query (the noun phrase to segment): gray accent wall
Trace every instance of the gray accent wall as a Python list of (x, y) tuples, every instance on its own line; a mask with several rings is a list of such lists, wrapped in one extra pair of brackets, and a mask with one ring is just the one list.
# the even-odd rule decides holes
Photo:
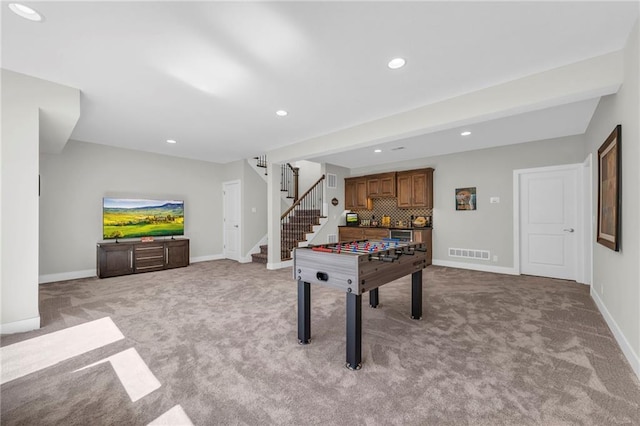
[(102, 197), (116, 197), (164, 199), (181, 199), (185, 201), (185, 237), (190, 238), (190, 258), (206, 258), (222, 254), (222, 213), (221, 166), (214, 163), (179, 158), (70, 140), (60, 154), (40, 154), (41, 191), (40, 202), (40, 253), (39, 272), (40, 276), (91, 271), (96, 269), (96, 243), (102, 240)]
[(640, 196), (640, 130), (639, 126), (640, 112), (640, 86), (639, 82), (640, 68), (640, 37), (637, 21), (624, 50), (624, 81), (617, 94), (603, 97), (596, 110), (586, 133), (588, 150), (593, 156), (593, 189), (594, 235), (597, 231), (598, 158), (597, 153), (598, 149), (617, 125), (621, 123), (622, 197), (621, 224), (622, 228), (620, 252), (615, 252), (595, 242), (593, 244), (593, 282), (591, 291), (636, 373), (640, 377)]
[[(583, 136), (561, 138), (426, 158), (389, 164), (374, 168), (352, 169), (352, 175), (356, 176), (379, 172), (407, 170), (428, 167), (434, 167), (433, 250), (434, 262), (450, 262), (499, 271), (510, 272), (514, 265), (513, 252), (513, 170), (564, 164), (582, 163), (587, 155)], [(455, 211), (455, 188), (476, 187), (477, 211)], [(491, 251), (491, 260), (487, 261), (448, 256), (448, 247)], [(500, 203), (489, 204), (489, 197), (500, 197)], [(497, 261), (492, 260), (497, 255)]]

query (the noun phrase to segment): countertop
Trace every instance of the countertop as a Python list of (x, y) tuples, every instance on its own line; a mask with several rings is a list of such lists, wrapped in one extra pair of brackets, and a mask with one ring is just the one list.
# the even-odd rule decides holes
[(432, 227), (431, 226), (419, 227), (400, 227), (394, 226), (396, 227), (370, 226), (350, 226), (342, 225), (338, 227), (341, 228), (356, 228), (377, 229), (399, 230), (423, 230), (432, 229)]

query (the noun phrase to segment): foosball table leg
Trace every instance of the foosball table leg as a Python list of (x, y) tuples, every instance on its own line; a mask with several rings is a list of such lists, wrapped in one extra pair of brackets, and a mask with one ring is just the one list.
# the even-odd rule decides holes
[(378, 287), (374, 289), (369, 291), (369, 304), (371, 308), (377, 308), (379, 304), (379, 298)]
[(362, 321), (362, 309), (361, 302), (362, 296), (351, 293), (346, 293), (346, 367), (352, 370), (358, 370), (362, 367), (361, 360)]
[(422, 318), (422, 269), (413, 273), (412, 274), (412, 291), (411, 314), (411, 318), (418, 320)]
[(299, 344), (308, 344), (310, 341), (310, 310), (311, 306), (310, 301), (310, 283), (299, 280), (298, 283), (298, 338)]

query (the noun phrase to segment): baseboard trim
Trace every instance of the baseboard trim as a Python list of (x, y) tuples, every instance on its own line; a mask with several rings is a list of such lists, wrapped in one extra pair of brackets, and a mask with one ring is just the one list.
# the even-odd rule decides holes
[[(97, 274), (95, 269), (88, 269), (90, 270), (73, 271), (61, 273), (40, 275), (39, 278), (39, 284), (62, 281), (85, 278), (96, 277)], [(195, 263), (207, 261), (224, 259), (224, 254), (215, 254), (217, 255), (202, 256), (190, 258), (190, 263)]]
[(12, 322), (4, 324), (0, 324), (0, 334), (11, 334), (30, 331), (35, 330), (40, 328), (40, 316), (38, 316), (33, 318)]
[(214, 255), (202, 256), (190, 258), (190, 263), (195, 263), (208, 261), (225, 259), (224, 254), (218, 254)]
[(77, 279), (93, 277), (97, 276), (96, 269), (88, 269), (90, 270), (73, 271), (61, 273), (40, 275), (39, 278), (39, 284), (62, 281)]
[(614, 319), (597, 293), (594, 289), (594, 286), (591, 286), (590, 294), (596, 305), (612, 332), (623, 353), (624, 354), (636, 376), (640, 379), (640, 357), (636, 354)]
[(270, 270), (275, 270), (293, 266), (293, 260), (286, 260), (288, 261), (281, 262), (267, 263), (267, 269)]
[(438, 266), (442, 266), (462, 269), (473, 270), (503, 274), (512, 275), (519, 275), (513, 267), (503, 267), (470, 263), (458, 262), (445, 260), (433, 259), (431, 264)]

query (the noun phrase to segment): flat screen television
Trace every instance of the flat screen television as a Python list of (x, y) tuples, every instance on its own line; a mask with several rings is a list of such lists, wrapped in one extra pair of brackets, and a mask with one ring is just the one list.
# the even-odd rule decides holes
[(119, 239), (164, 236), (179, 236), (184, 235), (184, 200), (178, 200), (126, 199), (122, 198), (103, 198), (103, 239)]

